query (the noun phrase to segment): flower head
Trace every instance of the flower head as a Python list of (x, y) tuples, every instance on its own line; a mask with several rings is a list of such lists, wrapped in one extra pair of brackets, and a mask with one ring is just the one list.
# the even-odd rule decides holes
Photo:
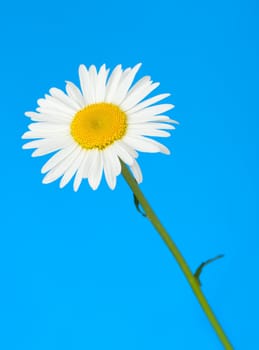
[(116, 185), (116, 178), (121, 172), (121, 161), (129, 166), (139, 184), (142, 180), (142, 174), (136, 159), (139, 151), (153, 153), (158, 152), (169, 154), (169, 150), (162, 144), (148, 137), (166, 137), (171, 135), (165, 130), (174, 129), (173, 124), (177, 122), (161, 114), (173, 108), (172, 104), (154, 104), (169, 96), (169, 94), (161, 94), (145, 99), (159, 84), (151, 81), (149, 76), (145, 76), (132, 86), (135, 76), (141, 65), (137, 63), (135, 67), (122, 70), (121, 65), (116, 66), (109, 76), (109, 70), (103, 64), (98, 72), (93, 64), (88, 70), (83, 64), (79, 68), (80, 89), (71, 82), (66, 82), (66, 93), (56, 88), (51, 88), (48, 94), (37, 101), (39, 106), (35, 112), (26, 112), (25, 115), (35, 122), (29, 125), (29, 130), (23, 134), (22, 139), (35, 139), (23, 145), (24, 149), (37, 149), (32, 153), (34, 157), (56, 152), (45, 164), (42, 168), (42, 173), (46, 173), (42, 183), (50, 183), (61, 177), (60, 185), (61, 189), (74, 177), (73, 189), (77, 191), (83, 179), (87, 178), (90, 186), (95, 189), (99, 186), (103, 172), (110, 188), (114, 189)]

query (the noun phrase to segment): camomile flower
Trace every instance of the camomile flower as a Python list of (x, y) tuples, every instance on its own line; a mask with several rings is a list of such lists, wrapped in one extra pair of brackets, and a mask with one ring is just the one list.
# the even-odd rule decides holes
[(24, 114), (34, 122), (29, 125), (29, 130), (23, 134), (22, 139), (34, 139), (22, 146), (26, 149), (37, 149), (32, 153), (33, 157), (46, 155), (55, 152), (42, 168), (42, 173), (46, 175), (43, 179), (44, 184), (50, 183), (60, 178), (60, 188), (64, 187), (74, 176), (73, 189), (77, 191), (83, 179), (87, 179), (92, 189), (98, 189), (103, 173), (109, 187), (114, 190), (116, 183), (116, 178), (121, 172), (121, 162), (128, 165), (138, 183), (142, 182), (142, 175), (141, 170), (136, 160), (139, 152), (160, 153), (169, 154), (168, 148), (150, 137), (170, 137), (168, 130), (173, 129), (177, 122), (162, 114), (173, 108), (173, 104), (155, 104), (171, 94), (162, 94), (146, 99), (149, 94), (158, 87), (160, 83), (153, 83), (148, 75), (133, 84), (133, 80), (141, 65), (138, 64), (132, 68), (122, 69), (121, 65), (117, 65), (109, 76), (109, 70), (103, 64), (98, 72), (94, 64), (88, 69), (82, 64), (79, 68), (80, 89), (71, 82), (66, 81), (66, 93), (56, 88), (51, 88), (48, 94), (37, 101), (39, 106), (35, 112), (28, 112)]
[(36, 112), (28, 112), (24, 114), (34, 122), (29, 125), (29, 130), (23, 134), (22, 139), (34, 139), (24, 145), (23, 149), (35, 149), (31, 156), (41, 156), (54, 153), (42, 168), (43, 177), (43, 183), (50, 183), (60, 178), (61, 189), (73, 179), (73, 187), (76, 192), (79, 188), (83, 179), (87, 179), (92, 189), (97, 189), (104, 173), (107, 184), (111, 189), (115, 189), (117, 176), (122, 174), (126, 182), (134, 195), (134, 203), (138, 211), (148, 219), (159, 234), (177, 262), (207, 317), (225, 349), (234, 349), (206, 299), (200, 286), (198, 273), (202, 266), (221, 257), (221, 255), (202, 263), (194, 274), (174, 242), (145, 197), (138, 185), (142, 180), (141, 170), (136, 160), (139, 152), (158, 153), (170, 154), (169, 149), (153, 138), (170, 136), (168, 130), (172, 129), (177, 122), (163, 114), (174, 108), (172, 104), (158, 102), (164, 100), (170, 94), (161, 94), (147, 98), (147, 96), (157, 88), (160, 83), (154, 83), (148, 75), (133, 84), (134, 79), (141, 65), (138, 64), (132, 68), (122, 69), (121, 65), (117, 65), (109, 75), (109, 70), (103, 64), (97, 73), (96, 66), (92, 65), (88, 69), (82, 64), (79, 68), (80, 89), (71, 82), (66, 82), (66, 93), (56, 88), (51, 88), (44, 98), (39, 99)]

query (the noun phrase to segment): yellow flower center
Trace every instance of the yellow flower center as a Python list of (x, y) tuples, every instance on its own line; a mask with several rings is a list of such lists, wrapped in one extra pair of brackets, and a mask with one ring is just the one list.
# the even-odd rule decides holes
[(98, 103), (87, 106), (75, 114), (71, 124), (71, 134), (77, 143), (86, 149), (92, 149), (96, 148), (100, 150), (105, 148), (121, 138), (125, 135), (127, 127), (127, 116), (119, 107), (110, 103)]

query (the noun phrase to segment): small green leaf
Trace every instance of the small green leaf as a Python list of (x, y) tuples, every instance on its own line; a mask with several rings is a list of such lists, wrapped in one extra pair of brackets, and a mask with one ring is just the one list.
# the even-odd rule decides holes
[(221, 254), (204, 262), (202, 262), (196, 270), (194, 274), (194, 276), (196, 279), (199, 285), (201, 286), (200, 276), (204, 267), (209, 264), (215, 261), (216, 260), (217, 260), (224, 257), (224, 256), (225, 255)]
[(137, 210), (142, 216), (146, 217), (146, 215), (144, 211), (142, 210), (141, 210), (139, 201), (138, 200), (134, 193), (133, 192), (134, 202), (135, 206)]

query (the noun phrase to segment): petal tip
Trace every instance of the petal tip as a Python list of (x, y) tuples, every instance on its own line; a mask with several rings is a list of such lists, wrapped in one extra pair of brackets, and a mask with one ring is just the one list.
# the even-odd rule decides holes
[(48, 180), (47, 181), (45, 176), (42, 180), (42, 184), (46, 185), (47, 184), (49, 183)]
[(79, 188), (79, 185), (77, 185), (73, 184), (73, 189), (75, 193), (78, 192)]
[(172, 152), (168, 149), (163, 149), (161, 152), (166, 155), (170, 155), (171, 153)]

